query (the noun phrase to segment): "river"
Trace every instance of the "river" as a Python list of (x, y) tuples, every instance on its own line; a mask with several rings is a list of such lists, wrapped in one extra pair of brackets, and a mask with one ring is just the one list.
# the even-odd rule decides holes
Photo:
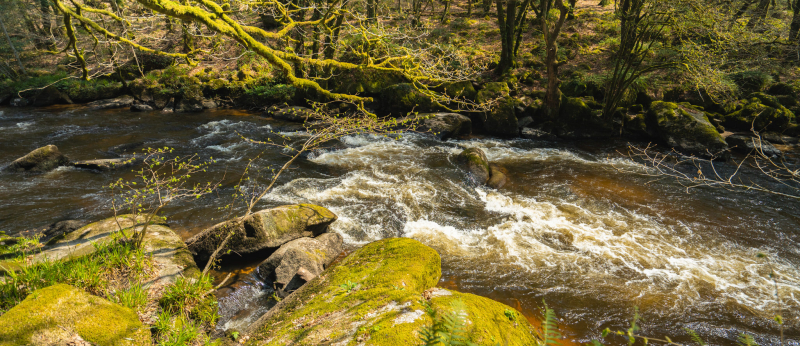
[[(545, 300), (555, 311), (566, 336), (565, 342), (585, 343), (599, 337), (601, 329), (625, 329), (637, 306), (643, 320), (641, 334), (656, 337), (670, 336), (677, 341), (691, 341), (683, 328), (691, 328), (712, 344), (733, 345), (741, 331), (753, 335), (761, 345), (779, 345), (779, 329), (772, 316), (783, 314), (788, 345), (800, 345), (800, 201), (757, 192), (702, 188), (688, 192), (676, 182), (639, 175), (646, 169), (623, 155), (627, 142), (622, 140), (563, 142), (481, 138), (444, 142), (411, 133), (400, 140), (367, 135), (347, 137), (332, 147), (314, 151), (280, 177), (278, 186), (258, 204), (259, 209), (290, 203), (315, 203), (329, 208), (340, 217), (331, 228), (344, 236), (347, 251), (385, 237), (411, 237), (439, 250), (444, 264), (440, 286), (486, 296), (516, 308), (535, 321)], [(270, 171), (288, 158), (282, 149), (247, 142), (241, 138), (266, 139), (274, 132), (302, 140), (296, 124), (284, 123), (246, 112), (222, 110), (197, 114), (133, 113), (126, 110), (89, 111), (76, 105), (39, 109), (0, 108), (0, 165), (4, 165), (40, 146), (54, 144), (72, 160), (112, 158), (148, 147), (174, 147), (177, 154), (216, 158), (208, 173), (194, 177), (198, 181), (221, 181), (221, 187), (212, 195), (171, 205), (164, 211), (171, 225), (184, 239), (225, 218), (236, 183), (252, 157), (260, 156), (251, 166), (252, 178), (259, 184), (267, 183)], [(0, 231), (14, 234), (65, 219), (96, 220), (110, 216), (108, 184), (120, 178), (131, 179), (129, 170), (100, 173), (66, 166), (44, 174), (0, 173)], [(241, 310), (262, 311), (269, 306), (268, 291), (259, 286), (251, 274), (253, 262), (221, 269), (239, 274), (221, 297), (224, 324)], [(452, 159), (464, 147), (480, 147), (491, 161), (509, 169), (509, 184), (498, 190), (473, 185)], [(623, 344), (623, 339), (608, 338), (608, 344)], [(769, 272), (775, 272), (778, 296)], [(243, 206), (234, 204), (233, 211), (242, 211)]]

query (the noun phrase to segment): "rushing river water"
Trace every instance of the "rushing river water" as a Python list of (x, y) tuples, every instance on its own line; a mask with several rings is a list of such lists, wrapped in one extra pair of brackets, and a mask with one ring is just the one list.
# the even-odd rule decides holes
[[(347, 137), (333, 148), (317, 151), (301, 160), (280, 178), (278, 186), (257, 207), (263, 208), (290, 203), (308, 202), (325, 206), (340, 216), (331, 228), (344, 236), (348, 251), (373, 240), (389, 237), (411, 237), (433, 247), (443, 255), (443, 276), (440, 285), (493, 298), (515, 307), (534, 320), (544, 299), (555, 310), (570, 342), (584, 343), (599, 337), (601, 329), (625, 329), (637, 306), (644, 319), (642, 335), (689, 341), (685, 328), (691, 328), (712, 343), (732, 345), (741, 331), (755, 336), (760, 345), (779, 344), (779, 329), (771, 316), (784, 315), (788, 345), (800, 345), (800, 201), (753, 192), (733, 192), (720, 189), (697, 189), (689, 193), (675, 182), (629, 173), (645, 169), (618, 153), (627, 143), (620, 141), (566, 143), (488, 139), (443, 142), (412, 134), (400, 140), (366, 136)], [(252, 170), (266, 172), (287, 160), (281, 149), (245, 142), (241, 136), (264, 140), (273, 131), (301, 140), (296, 126), (241, 112), (221, 111), (198, 114), (136, 113), (125, 111), (88, 111), (79, 107), (35, 109), (0, 109), (0, 165), (4, 165), (38, 147), (53, 143), (72, 160), (119, 157), (147, 147), (173, 146), (179, 156), (194, 153), (217, 160), (208, 173), (196, 179), (222, 181), (221, 188), (210, 197), (174, 204), (166, 210), (171, 226), (185, 238), (224, 218), (233, 188), (250, 159), (262, 154)], [(0, 173), (0, 230), (13, 234), (64, 219), (97, 220), (111, 215), (105, 186), (120, 177), (131, 178), (127, 170), (103, 173), (64, 167), (42, 174)], [(251, 275), (252, 262), (224, 269), (239, 274), (223, 295), (223, 324), (240, 310), (263, 311), (269, 306), (268, 294)], [(491, 161), (507, 167), (510, 183), (498, 190), (474, 186), (452, 160), (463, 147), (480, 147)], [(774, 271), (779, 296), (769, 274)], [(610, 344), (623, 344), (622, 339), (608, 339)], [(266, 184), (267, 176), (253, 178)], [(768, 259), (758, 258), (757, 253), (767, 253)]]

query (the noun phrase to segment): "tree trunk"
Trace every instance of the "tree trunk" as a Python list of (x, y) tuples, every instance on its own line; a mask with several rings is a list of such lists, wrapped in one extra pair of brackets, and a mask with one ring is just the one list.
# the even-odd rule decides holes
[(2, 29), (8, 43), (13, 53), (21, 71), (23, 75), (27, 74), (16, 49), (12, 42), (8, 33), (5, 26), (1, 16), (0, 17), (0, 26)]
[(377, 0), (367, 0), (367, 17), (368, 21), (373, 23), (376, 22), (377, 16)]
[(550, 21), (547, 17), (550, 7), (550, 2), (547, 0), (542, 0), (540, 8), (541, 17), (540, 18), (544, 40), (546, 44), (546, 56), (545, 63), (547, 70), (548, 82), (545, 102), (547, 115), (550, 117), (558, 116), (560, 110), (561, 94), (559, 87), (558, 71), (559, 63), (557, 59), (558, 55), (558, 50), (557, 39), (568, 14), (568, 10), (564, 5), (562, 0), (555, 0), (554, 6), (559, 10), (560, 14), (558, 19), (551, 28)]
[(800, 0), (796, 0), (792, 7), (793, 9), (793, 16), (792, 21), (790, 27), (790, 35), (789, 37), (790, 41), (794, 41), (800, 44), (800, 37), (797, 36), (800, 34)]
[(755, 10), (752, 18), (748, 22), (745, 28), (752, 29), (761, 24), (767, 16), (770, 4), (771, 4), (771, 0), (760, 0)]

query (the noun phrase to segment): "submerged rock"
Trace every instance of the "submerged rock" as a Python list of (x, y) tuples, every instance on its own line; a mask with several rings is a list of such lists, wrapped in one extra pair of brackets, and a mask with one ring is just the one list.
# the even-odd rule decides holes
[(199, 263), (205, 263), (221, 244), (228, 235), (233, 234), (224, 248), (240, 255), (251, 254), (269, 248), (277, 248), (286, 243), (297, 238), (317, 236), (325, 232), (329, 224), (336, 220), (337, 216), (324, 207), (308, 204), (300, 204), (298, 205), (287, 205), (254, 213), (241, 220), (223, 222), (201, 232), (187, 241), (188, 247)]
[(756, 137), (735, 134), (726, 137), (726, 141), (731, 148), (735, 150), (746, 154), (751, 153), (755, 154), (756, 148), (766, 156), (772, 158), (781, 156), (782, 152), (766, 140), (762, 140)]
[(722, 154), (728, 149), (727, 144), (715, 127), (711, 124), (704, 112), (686, 106), (668, 102), (657, 101), (652, 104), (647, 116), (647, 129), (655, 132), (655, 136), (676, 149), (693, 154), (709, 157)]
[(478, 148), (466, 148), (456, 158), (457, 163), (463, 167), (471, 176), (477, 184), (482, 185), (486, 183), (489, 179), (491, 174), (488, 160), (484, 152)]
[(130, 107), (134, 102), (133, 96), (127, 95), (123, 95), (118, 97), (110, 99), (100, 100), (88, 103), (87, 105), (91, 110), (95, 110), (108, 109)]
[(449, 138), (453, 138), (470, 135), (472, 131), (472, 124), (470, 118), (460, 114), (454, 113), (425, 113), (418, 116), (423, 118), (416, 127), (417, 131), (431, 134), (441, 140), (445, 140)]
[(69, 160), (61, 153), (55, 145), (49, 145), (38, 148), (24, 156), (14, 161), (3, 169), (6, 171), (17, 172), (27, 171), (30, 172), (45, 172), (53, 169), (57, 167), (69, 164)]
[(78, 345), (74, 342), (84, 341), (96, 345), (152, 345), (150, 329), (140, 322), (137, 313), (133, 310), (108, 301), (66, 284), (58, 284), (34, 291), (18, 305), (8, 311), (0, 317), (0, 345)]
[(78, 161), (73, 163), (73, 166), (79, 168), (95, 170), (100, 171), (108, 171), (112, 170), (131, 166), (135, 160), (132, 158), (115, 158), (113, 159), (101, 159)]
[(314, 238), (305, 237), (293, 240), (283, 245), (268, 258), (258, 266), (258, 275), (262, 280), (274, 282), (277, 290), (283, 296), (297, 289), (320, 274), (342, 251), (343, 237), (337, 233), (324, 233)]
[(483, 297), (435, 288), (441, 276), (441, 259), (436, 251), (415, 240), (406, 238), (390, 238), (370, 243), (326, 270), (320, 275), (280, 302), (251, 326), (245, 333), (250, 336), (250, 343), (259, 345), (320, 344), (415, 345), (419, 340), (419, 329), (433, 325), (433, 319), (425, 311), (431, 307), (443, 314), (460, 314), (465, 320), (462, 336), (476, 344), (484, 345), (497, 344), (514, 346), (536, 344), (535, 331), (525, 318), (506, 305)]

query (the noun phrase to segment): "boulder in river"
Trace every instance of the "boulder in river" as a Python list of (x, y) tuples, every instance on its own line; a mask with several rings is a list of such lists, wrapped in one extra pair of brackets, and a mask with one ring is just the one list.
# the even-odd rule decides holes
[(95, 110), (108, 109), (130, 107), (134, 102), (134, 98), (129, 95), (123, 95), (115, 98), (100, 100), (88, 103), (87, 105), (91, 110)]
[(766, 140), (760, 139), (757, 137), (734, 134), (725, 138), (727, 143), (732, 149), (746, 154), (751, 153), (755, 154), (756, 148), (766, 156), (770, 158), (780, 157), (783, 153)]
[(23, 107), (28, 106), (29, 102), (26, 98), (20, 97), (15, 97), (17, 98), (12, 98), (9, 104), (10, 106), (15, 107)]
[(557, 140), (558, 137), (548, 132), (539, 129), (529, 128), (521, 128), (521, 137), (526, 139), (537, 140)]
[(468, 172), (477, 184), (482, 185), (488, 181), (491, 173), (489, 163), (484, 152), (478, 148), (466, 148), (456, 158), (457, 162)]
[(418, 241), (407, 238), (390, 238), (368, 244), (348, 256), (281, 301), (242, 333), (250, 337), (250, 343), (260, 345), (317, 344), (344, 345), (358, 344), (375, 345), (418, 345), (420, 329), (433, 325), (433, 319), (426, 311), (433, 309), (444, 315), (460, 315), (464, 320), (462, 336), (472, 343), (483, 345), (499, 344), (512, 346), (537, 344), (536, 332), (526, 319), (509, 306), (484, 297), (436, 288), (441, 276), (441, 259), (436, 251)]
[(416, 130), (422, 132), (429, 133), (441, 140), (445, 140), (449, 138), (455, 138), (470, 135), (472, 131), (472, 124), (470, 118), (460, 114), (454, 113), (428, 113), (424, 114), (419, 114), (419, 117), (424, 119), (417, 124)]
[(50, 86), (41, 90), (34, 96), (30, 100), (32, 106), (39, 107), (43, 107), (52, 105), (57, 104), (72, 104), (73, 102), (68, 95), (60, 90), (54, 86)]
[(489, 164), (490, 172), (490, 179), (486, 183), (486, 185), (492, 188), (497, 189), (501, 188), (506, 184), (507, 180), (507, 172), (505, 168), (496, 164)]
[(38, 237), (41, 244), (46, 244), (52, 240), (60, 237), (65, 234), (81, 228), (86, 225), (86, 222), (77, 220), (64, 220), (55, 222), (46, 227), (24, 231), (18, 234), (18, 236), (23, 236), (29, 238)]
[(131, 166), (135, 162), (135, 158), (114, 158), (112, 159), (101, 159), (78, 161), (73, 163), (73, 167), (74, 166), (78, 168), (89, 169), (103, 172)]
[(130, 108), (131, 111), (136, 112), (140, 112), (153, 111), (154, 109), (151, 105), (144, 103), (138, 102), (133, 104)]
[(323, 272), (338, 255), (342, 251), (343, 237), (337, 233), (324, 233), (314, 238), (304, 237), (293, 240), (283, 245), (258, 266), (258, 275), (262, 280), (274, 282), (279, 293), (283, 296), (297, 289)]
[(36, 149), (24, 156), (14, 161), (3, 169), (6, 171), (15, 172), (29, 171), (27, 172), (45, 172), (53, 169), (57, 167), (69, 164), (69, 160), (61, 153), (55, 145), (48, 145)]
[(0, 345), (120, 345), (152, 345), (150, 329), (141, 323), (136, 312), (131, 309), (90, 294), (82, 290), (66, 284), (58, 284), (35, 291), (19, 304), (0, 316)]
[(728, 148), (727, 144), (716, 128), (712, 125), (704, 112), (687, 106), (668, 102), (658, 101), (652, 104), (647, 116), (647, 129), (655, 132), (655, 136), (678, 150), (707, 157), (715, 156), (720, 154), (725, 155)]
[(250, 215), (241, 220), (235, 220), (223, 222), (203, 231), (186, 241), (189, 249), (199, 263), (205, 263), (229, 235), (232, 235), (221, 253), (230, 251), (240, 255), (247, 255), (271, 248), (277, 248), (289, 241), (303, 237), (317, 236), (325, 232), (329, 224), (336, 220), (337, 216), (324, 207), (308, 204), (282, 206), (257, 212)]
[(724, 116), (723, 125), (727, 128), (735, 130), (748, 131), (753, 127), (757, 131), (774, 131), (781, 132), (786, 130), (794, 121), (795, 117), (794, 113), (782, 105), (776, 97), (760, 93), (753, 93), (744, 101), (740, 109), (730, 114)]

